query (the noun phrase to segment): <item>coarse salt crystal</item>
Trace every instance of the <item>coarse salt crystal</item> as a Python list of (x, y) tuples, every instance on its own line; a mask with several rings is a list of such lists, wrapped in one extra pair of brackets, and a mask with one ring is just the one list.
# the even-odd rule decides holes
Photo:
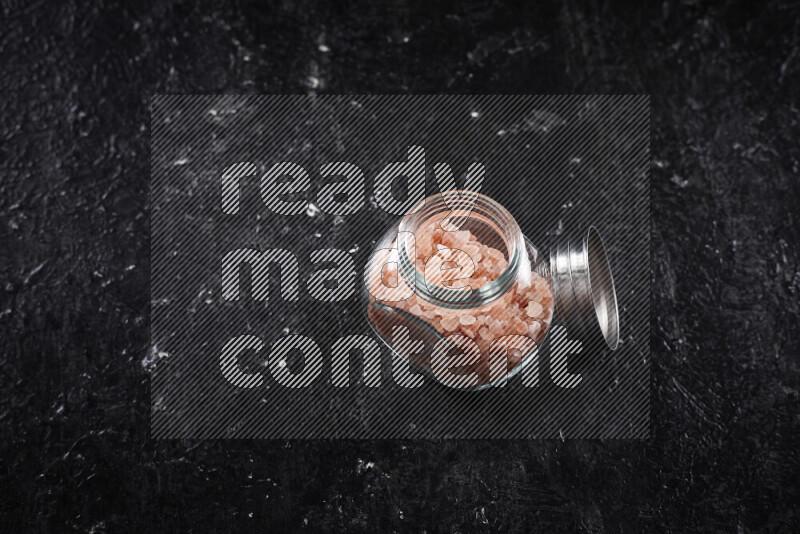
[(441, 323), (443, 328), (448, 331), (455, 331), (458, 327), (460, 323), (456, 316), (449, 315), (442, 317)]
[(486, 250), (487, 255), (498, 260), (504, 260), (504, 256), (503, 252), (493, 248), (487, 248), (487, 252)]
[(459, 320), (462, 325), (470, 325), (474, 324), (478, 321), (477, 320), (474, 316), (465, 314), (459, 316)]
[(536, 339), (538, 337), (539, 333), (541, 330), (541, 325), (538, 321), (533, 321), (528, 327), (528, 334), (532, 339)]
[(518, 317), (514, 316), (509, 321), (509, 325), (512, 329), (513, 333), (522, 335), (528, 333), (528, 325)]
[(526, 310), (526, 314), (530, 317), (538, 317), (542, 316), (543, 308), (540, 303), (536, 302), (530, 302)]

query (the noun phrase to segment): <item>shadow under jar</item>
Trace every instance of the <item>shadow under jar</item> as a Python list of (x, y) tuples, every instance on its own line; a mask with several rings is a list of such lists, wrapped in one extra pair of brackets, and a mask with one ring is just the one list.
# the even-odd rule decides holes
[[(450, 191), (426, 198), (383, 235), (365, 269), (365, 297), (369, 322), (377, 334), (397, 356), (408, 359), (412, 366), (451, 387), (474, 390), (500, 385), (536, 358), (527, 358), (542, 342), (550, 329), (556, 309), (561, 309), (572, 326), (584, 327), (587, 314), (592, 314), (610, 348), (616, 348), (618, 333), (616, 299), (605, 253), (596, 231), (592, 228), (581, 246), (567, 244), (554, 248), (549, 262), (524, 235), (511, 214), (491, 198), (469, 191)], [(606, 290), (592, 292), (589, 267)], [(567, 276), (586, 276), (580, 288), (565, 282)]]

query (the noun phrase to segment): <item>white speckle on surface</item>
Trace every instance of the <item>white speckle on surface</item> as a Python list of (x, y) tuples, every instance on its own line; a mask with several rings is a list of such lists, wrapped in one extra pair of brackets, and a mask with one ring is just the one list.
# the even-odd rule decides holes
[(670, 180), (672, 183), (676, 184), (679, 188), (684, 188), (688, 186), (689, 182), (688, 180), (684, 179), (677, 175), (673, 175)]
[(278, 365), (279, 368), (285, 368), (287, 364), (285, 358), (284, 360), (280, 360), (277, 365)]
[(309, 202), (307, 207), (306, 210), (306, 215), (310, 217), (315, 217), (320, 211), (317, 205), (312, 202)]
[(373, 461), (365, 462), (359, 458), (357, 461), (356, 470), (357, 474), (361, 474), (369, 470), (373, 469), (375, 465)]
[(157, 411), (162, 411), (160, 412), (166, 411), (167, 407), (164, 403), (164, 397), (160, 397), (154, 401), (152, 404), (152, 410)]
[(177, 160), (172, 164), (175, 166), (182, 166), (186, 164), (189, 160), (185, 158), (182, 158)]
[(470, 114), (471, 117), (473, 118), (477, 118), (481, 115), (480, 114), (478, 111), (472, 111)]
[(330, 49), (327, 45), (323, 44), (319, 44), (318, 46), (318, 50), (321, 52), (326, 53), (330, 51)]
[(159, 350), (157, 346), (153, 346), (146, 356), (142, 359), (141, 364), (145, 371), (149, 372), (153, 370), (156, 366), (159, 361), (167, 358), (171, 355), (165, 351)]

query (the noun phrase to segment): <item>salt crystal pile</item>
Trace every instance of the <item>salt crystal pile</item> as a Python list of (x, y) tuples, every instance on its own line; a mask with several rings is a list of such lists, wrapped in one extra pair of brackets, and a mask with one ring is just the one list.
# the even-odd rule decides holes
[[(443, 335), (462, 334), (474, 340), (483, 354), (487, 355), (492, 341), (503, 336), (514, 334), (528, 336), (538, 344), (544, 336), (552, 317), (553, 301), (549, 281), (532, 271), (529, 279), (520, 280), (503, 296), (490, 303), (480, 307), (457, 310), (440, 307), (414, 295), (407, 299), (389, 303), (394, 307), (419, 317)], [(467, 230), (445, 232), (436, 221), (422, 228), (416, 233), (417, 257), (413, 259), (417, 268), (428, 276), (426, 280), (445, 287), (469, 287), (476, 289), (497, 279), (509, 265), (503, 252), (480, 243), (474, 234)], [(393, 263), (382, 271), (382, 282), (389, 287), (397, 286), (399, 273)], [(466, 272), (462, 256), (456, 261), (455, 254), (466, 254), (474, 263), (474, 271), (464, 280), (472, 268), (467, 260)], [(431, 272), (440, 277), (430, 278)], [(518, 355), (516, 363), (524, 356)]]

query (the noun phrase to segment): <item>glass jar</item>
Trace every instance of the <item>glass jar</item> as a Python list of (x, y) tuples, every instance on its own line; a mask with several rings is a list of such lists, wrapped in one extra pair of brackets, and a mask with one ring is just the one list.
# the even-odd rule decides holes
[(415, 369), (434, 376), (445, 385), (462, 389), (479, 389), (501, 385), (535, 358), (528, 358), (547, 336), (556, 313), (569, 328), (585, 331), (587, 326), (600, 329), (609, 348), (615, 349), (618, 341), (618, 319), (614, 287), (604, 248), (596, 230), (591, 227), (582, 241), (568, 241), (553, 248), (550, 258), (545, 258), (525, 236), (511, 214), (501, 205), (487, 196), (467, 191), (449, 191), (426, 198), (381, 237), (365, 268), (365, 295), (368, 319), (373, 329), (398, 357), (407, 359)]

